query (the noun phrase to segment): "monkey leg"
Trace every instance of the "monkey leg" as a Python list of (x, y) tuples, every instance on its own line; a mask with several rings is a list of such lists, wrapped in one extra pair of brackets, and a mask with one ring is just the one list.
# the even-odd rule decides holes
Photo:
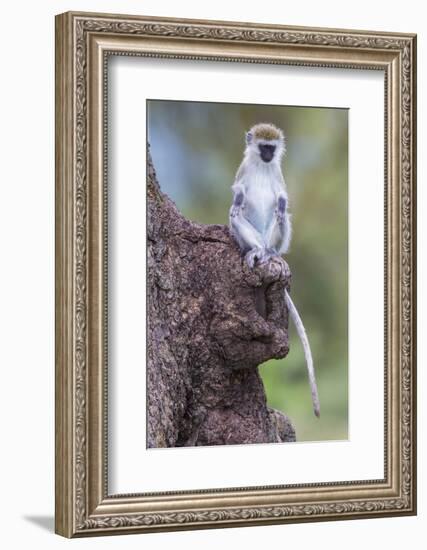
[(264, 254), (265, 244), (264, 246), (264, 241), (261, 235), (248, 220), (244, 217), (242, 213), (238, 215), (233, 215), (230, 212), (230, 224), (231, 232), (241, 248), (242, 252), (246, 254), (245, 258), (250, 268), (253, 268), (256, 262), (261, 260)]
[(267, 242), (267, 249), (270, 251), (274, 251), (275, 253), (280, 255), (286, 253), (289, 247), (290, 239), (290, 226), (289, 222), (285, 217), (285, 220), (281, 223), (275, 220), (271, 227), (271, 228)]
[(239, 215), (235, 216), (230, 215), (230, 227), (233, 235), (243, 252), (247, 252), (255, 248), (263, 248), (264, 243), (261, 235), (247, 219), (240, 213)]

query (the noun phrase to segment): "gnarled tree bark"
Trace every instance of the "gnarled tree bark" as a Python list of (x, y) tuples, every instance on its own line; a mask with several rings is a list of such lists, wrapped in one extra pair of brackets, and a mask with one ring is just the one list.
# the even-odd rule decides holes
[(148, 296), (148, 361), (147, 394), (148, 412), (147, 447), (172, 447), (188, 445), (212, 445), (295, 441), (294, 429), (286, 415), (267, 406), (264, 387), (256, 366), (271, 358), (284, 358), (288, 352), (288, 316), (283, 289), (289, 285), (290, 273), (286, 264), (278, 258), (250, 271), (226, 226), (197, 224), (186, 219), (167, 196), (160, 190), (151, 158), (148, 152), (147, 182)]

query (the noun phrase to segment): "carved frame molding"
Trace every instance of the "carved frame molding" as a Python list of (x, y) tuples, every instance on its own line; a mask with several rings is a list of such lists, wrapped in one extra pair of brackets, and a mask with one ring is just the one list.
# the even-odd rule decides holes
[[(416, 510), (416, 322), (416, 191), (415, 187), (416, 167), (416, 35), (259, 25), (242, 23), (185, 20), (69, 12), (56, 17), (56, 511), (56, 532), (67, 537), (138, 532), (415, 514)], [(104, 273), (106, 258), (105, 242), (106, 118), (106, 60), (109, 55), (133, 55), (238, 62), (288, 64), (322, 67), (368, 68), (385, 72), (385, 178), (386, 276), (385, 455), (385, 479), (359, 482), (311, 484), (293, 486), (228, 489), (125, 495), (107, 495), (107, 437), (105, 301)]]

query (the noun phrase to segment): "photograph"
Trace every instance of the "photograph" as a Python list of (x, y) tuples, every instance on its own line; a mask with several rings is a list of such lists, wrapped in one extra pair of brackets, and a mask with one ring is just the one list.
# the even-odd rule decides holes
[(348, 439), (348, 109), (298, 106), (222, 103), (147, 99), (147, 117), (147, 291), (148, 312), (147, 415), (147, 448), (339, 440)]
[(55, 531), (65, 538), (414, 515), (416, 511), (416, 34), (380, 27), (378, 31), (317, 27), (176, 17), (67, 11), (55, 17)]
[(262, 550), (267, 547), (303, 550), (419, 549), (427, 546), (427, 478), (422, 472), (427, 446), (425, 382), (427, 292), (423, 292), (426, 262), (426, 193), (423, 175), (427, 109), (417, 105), (426, 75), (426, 23), (422, 2), (341, 2), (337, 0), (270, 3), (184, 0), (16, 2), (2, 4), (2, 163), (1, 226), (2, 244), (2, 421), (2, 547), (6, 550), (134, 549), (165, 550)]

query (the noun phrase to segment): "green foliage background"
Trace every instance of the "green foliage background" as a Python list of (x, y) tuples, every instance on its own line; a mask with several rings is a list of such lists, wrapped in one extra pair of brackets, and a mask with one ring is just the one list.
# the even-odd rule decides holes
[(153, 160), (162, 190), (168, 194), (187, 218), (203, 223), (228, 224), (228, 212), (232, 197), (230, 188), (242, 157), (245, 131), (257, 122), (271, 122), (283, 129), (286, 137), (287, 151), (283, 164), (283, 171), (289, 194), (289, 204), (293, 222), (293, 239), (286, 259), (292, 271), (292, 297), (306, 326), (313, 353), (321, 404), (321, 418), (317, 419), (313, 414), (304, 358), (300, 343), (292, 325), (289, 356), (282, 360), (272, 360), (260, 366), (269, 405), (285, 412), (292, 420), (296, 428), (298, 441), (335, 440), (348, 438), (348, 111), (344, 109), (163, 101), (149, 100), (148, 105), (148, 134)]

